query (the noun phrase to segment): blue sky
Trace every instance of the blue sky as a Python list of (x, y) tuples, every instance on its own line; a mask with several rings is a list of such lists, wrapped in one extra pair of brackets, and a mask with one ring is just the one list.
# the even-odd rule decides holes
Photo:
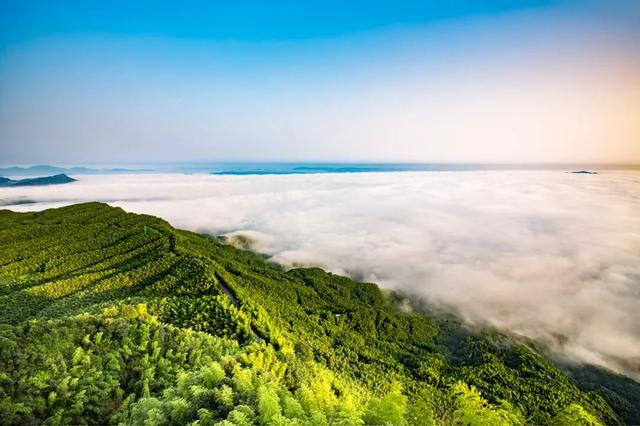
[(640, 161), (638, 80), (640, 57), (640, 6), (631, 1), (596, 1), (300, 2), (155, 2), (7, 1), (0, 2), (0, 152), (3, 163), (223, 160), (493, 162)]
[(469, 0), (433, 1), (288, 1), (194, 1), (185, 2), (165, 1), (77, 1), (62, 0), (56, 1), (4, 0), (0, 6), (2, 23), (2, 41), (4, 45), (34, 38), (60, 34), (97, 34), (156, 35), (193, 39), (258, 41), (289, 40), (331, 37), (383, 27), (434, 22), (474, 15), (499, 13), (525, 8), (535, 8), (550, 4), (547, 0), (502, 0), (480, 1)]

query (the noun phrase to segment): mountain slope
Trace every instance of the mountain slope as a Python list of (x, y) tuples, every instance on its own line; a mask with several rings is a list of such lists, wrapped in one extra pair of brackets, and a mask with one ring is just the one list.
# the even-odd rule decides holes
[[(284, 271), (255, 254), (225, 245), (223, 240), (174, 229), (163, 220), (150, 216), (129, 214), (103, 204), (89, 203), (34, 213), (0, 212), (0, 298), (2, 398), (0, 413), (18, 423), (62, 420), (73, 423), (140, 422), (154, 418), (158, 423), (181, 424), (196, 420), (205, 423), (226, 419), (237, 424), (297, 422), (302, 423), (453, 423), (553, 423), (577, 419), (619, 423), (622, 419), (599, 394), (580, 390), (573, 380), (528, 345), (513, 342), (497, 333), (472, 334), (453, 319), (442, 320), (400, 310), (398, 295), (383, 293), (376, 285), (360, 283), (313, 268)], [(170, 348), (194, 345), (190, 339), (233, 347), (234, 362), (200, 343), (197, 355), (174, 351), (162, 358)], [(228, 379), (209, 382), (206, 370), (216, 361)], [(75, 360), (97, 375), (82, 381), (72, 373)], [(68, 360), (52, 370), (33, 359)], [(233, 381), (240, 370), (252, 379), (242, 385)], [(111, 378), (102, 394), (95, 388), (106, 376)], [(143, 333), (138, 341), (115, 338)], [(76, 387), (57, 390), (66, 379)]]

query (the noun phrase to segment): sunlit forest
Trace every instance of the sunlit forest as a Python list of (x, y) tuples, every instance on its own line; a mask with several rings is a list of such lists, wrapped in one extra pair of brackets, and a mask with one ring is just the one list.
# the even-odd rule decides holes
[(314, 268), (285, 270), (260, 255), (227, 245), (224, 239), (173, 229), (167, 222), (151, 216), (131, 214), (104, 204), (90, 203), (29, 213), (0, 210), (0, 424), (288, 425), (517, 425), (524, 424), (583, 425), (640, 424), (640, 383), (598, 368), (554, 363), (541, 345), (490, 330), (470, 331), (452, 315), (437, 314), (412, 304), (402, 295)]

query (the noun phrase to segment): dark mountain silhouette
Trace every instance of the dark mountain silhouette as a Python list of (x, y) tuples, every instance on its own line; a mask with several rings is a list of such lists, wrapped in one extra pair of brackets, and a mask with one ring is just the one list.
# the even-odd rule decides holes
[(0, 177), (0, 187), (17, 186), (33, 186), (50, 185), (63, 184), (73, 182), (77, 180), (70, 177), (65, 174), (57, 174), (57, 175), (42, 177), (22, 179), (20, 180), (13, 180), (8, 178)]

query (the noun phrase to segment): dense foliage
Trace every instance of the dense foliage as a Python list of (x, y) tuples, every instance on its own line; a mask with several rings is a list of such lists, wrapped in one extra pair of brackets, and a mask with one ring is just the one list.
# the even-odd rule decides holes
[(514, 342), (492, 331), (474, 335), (453, 319), (438, 319), (406, 308), (407, 301), (394, 294), (384, 294), (376, 285), (360, 283), (313, 268), (284, 271), (256, 254), (226, 245), (223, 240), (172, 229), (166, 222), (150, 216), (129, 214), (103, 204), (89, 203), (35, 213), (0, 212), (0, 368), (0, 418), (3, 423), (26, 424), (243, 424), (580, 424), (633, 422), (638, 383), (601, 372), (612, 383), (597, 385), (584, 379), (577, 382), (526, 344)]

